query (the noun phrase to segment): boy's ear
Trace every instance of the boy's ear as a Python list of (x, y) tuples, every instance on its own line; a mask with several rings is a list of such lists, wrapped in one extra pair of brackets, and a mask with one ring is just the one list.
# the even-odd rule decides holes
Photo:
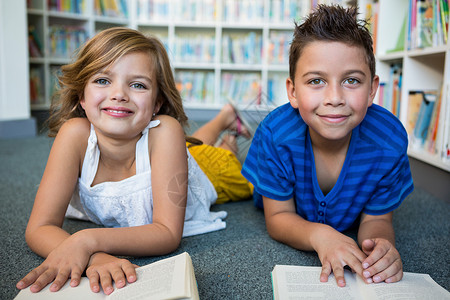
[(286, 82), (286, 86), (287, 94), (289, 100), (292, 107), (296, 109), (298, 108), (298, 105), (297, 100), (295, 94), (295, 87), (293, 81), (290, 79), (292, 78), (287, 78)]
[(372, 105), (378, 89), (379, 85), (379, 76), (375, 75), (372, 81), (370, 94), (369, 95), (369, 101), (368, 106), (370, 106)]

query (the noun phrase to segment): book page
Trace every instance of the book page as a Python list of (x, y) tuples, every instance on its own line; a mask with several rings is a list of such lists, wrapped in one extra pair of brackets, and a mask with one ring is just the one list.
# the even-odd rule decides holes
[(274, 297), (275, 300), (280, 299), (298, 300), (303, 299), (316, 299), (357, 300), (361, 299), (355, 277), (351, 272), (346, 270), (345, 275), (346, 287), (338, 287), (336, 281), (333, 275), (329, 276), (328, 282), (320, 282), (321, 267), (308, 267), (296, 266), (276, 265), (272, 274)]
[(47, 285), (40, 293), (32, 293), (29, 288), (22, 290), (13, 300), (24, 300), (28, 299), (45, 300), (58, 300), (62, 299), (67, 300), (97, 300), (106, 299), (121, 300), (144, 299), (167, 299), (190, 298), (190, 288), (194, 287), (197, 292), (197, 287), (192, 285), (191, 280), (195, 280), (195, 276), (192, 268), (187, 267), (192, 265), (190, 258), (186, 252), (166, 259), (164, 259), (136, 269), (137, 276), (138, 280), (132, 284), (128, 284), (124, 287), (120, 289), (115, 288), (114, 292), (108, 296), (102, 291), (95, 293), (91, 291), (88, 277), (82, 277), (79, 286), (71, 288), (69, 279), (59, 292), (51, 292), (49, 288), (51, 284)]
[(409, 273), (404, 271), (404, 275), (401, 281), (394, 283), (381, 283), (365, 284), (362, 280), (358, 281), (358, 285), (360, 285), (360, 290), (364, 292), (365, 299), (372, 300), (392, 300), (396, 299), (421, 300), (434, 300), (438, 299), (443, 300), (447, 299), (450, 300), (450, 293), (445, 289), (439, 285), (427, 274)]
[(98, 294), (91, 291), (89, 283), (89, 279), (86, 277), (82, 277), (80, 283), (77, 287), (71, 287), (69, 279), (64, 286), (57, 292), (51, 292), (49, 289), (52, 284), (48, 284), (44, 289), (37, 293), (32, 293), (29, 287), (21, 291), (13, 300), (24, 300), (28, 299), (43, 300), (58, 300), (62, 299), (69, 300), (89, 299), (96, 300), (107, 299), (107, 296), (101, 290)]
[(137, 276), (138, 280), (135, 282), (115, 291), (110, 295), (109, 299), (116, 300), (151, 299), (173, 299), (190, 297), (189, 289), (190, 283), (187, 271), (187, 253), (182, 253), (182, 254), (165, 259), (136, 269)]

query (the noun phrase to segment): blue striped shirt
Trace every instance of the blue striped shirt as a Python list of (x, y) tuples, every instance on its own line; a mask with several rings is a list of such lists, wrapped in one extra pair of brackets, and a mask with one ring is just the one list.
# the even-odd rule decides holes
[(359, 218), (361, 212), (372, 215), (382, 215), (396, 209), (407, 195), (413, 191), (413, 185), (407, 152), (408, 141), (406, 131), (398, 119), (385, 109), (375, 104), (369, 107), (365, 118), (353, 131), (346, 158), (336, 184), (328, 194), (324, 195), (317, 180), (314, 158), (308, 127), (297, 110), (288, 103), (272, 111), (259, 126), (256, 132), (241, 172), (255, 187), (254, 197), (255, 205), (262, 208), (263, 204), (261, 195), (273, 199), (283, 201), (294, 198), (297, 214), (309, 221), (327, 224), (340, 231), (350, 228)]

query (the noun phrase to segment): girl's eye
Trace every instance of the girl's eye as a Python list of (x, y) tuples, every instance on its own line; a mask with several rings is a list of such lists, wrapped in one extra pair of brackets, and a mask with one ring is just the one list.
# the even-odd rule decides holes
[(309, 84), (315, 85), (324, 84), (324, 81), (320, 79), (313, 79), (309, 81)]
[(344, 83), (346, 83), (352, 85), (360, 83), (360, 81), (358, 79), (354, 78), (349, 78), (345, 80)]
[(138, 89), (144, 89), (146, 88), (143, 84), (139, 83), (135, 83), (131, 84), (131, 87)]
[(94, 82), (101, 85), (105, 85), (109, 83), (109, 82), (108, 80), (103, 78), (98, 78), (100, 79), (96, 79)]

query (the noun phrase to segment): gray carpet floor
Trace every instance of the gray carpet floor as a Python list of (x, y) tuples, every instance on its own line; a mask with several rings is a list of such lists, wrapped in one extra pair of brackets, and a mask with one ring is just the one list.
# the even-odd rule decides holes
[[(276, 264), (289, 264), (319, 266), (320, 262), (315, 253), (298, 251), (270, 239), (266, 231), (262, 212), (254, 207), (252, 201), (215, 205), (212, 210), (223, 210), (228, 211), (227, 228), (224, 230), (183, 239), (179, 248), (175, 253), (186, 251), (192, 256), (201, 299), (272, 299), (272, 290), (270, 273)], [(28, 249), (24, 239), (24, 231), (32, 207), (35, 194), (43, 172), (51, 145), (51, 139), (43, 136), (34, 138), (13, 140), (0, 140), (0, 207), (1, 211), (0, 252), (1, 261), (0, 268), (0, 299), (13, 299), (18, 292), (15, 287), (15, 283), (30, 270), (40, 264), (44, 260)], [(421, 189), (416, 189), (404, 202), (394, 215), (394, 225), (397, 236), (397, 247), (402, 257), (405, 271), (430, 274), (433, 279), (449, 291), (450, 287), (450, 203), (438, 199)], [(95, 225), (88, 222), (67, 220), (63, 226), (67, 231), (72, 232)], [(161, 259), (153, 257), (130, 258), (135, 264), (142, 265)], [(355, 238), (355, 231), (349, 231), (348, 235)]]

